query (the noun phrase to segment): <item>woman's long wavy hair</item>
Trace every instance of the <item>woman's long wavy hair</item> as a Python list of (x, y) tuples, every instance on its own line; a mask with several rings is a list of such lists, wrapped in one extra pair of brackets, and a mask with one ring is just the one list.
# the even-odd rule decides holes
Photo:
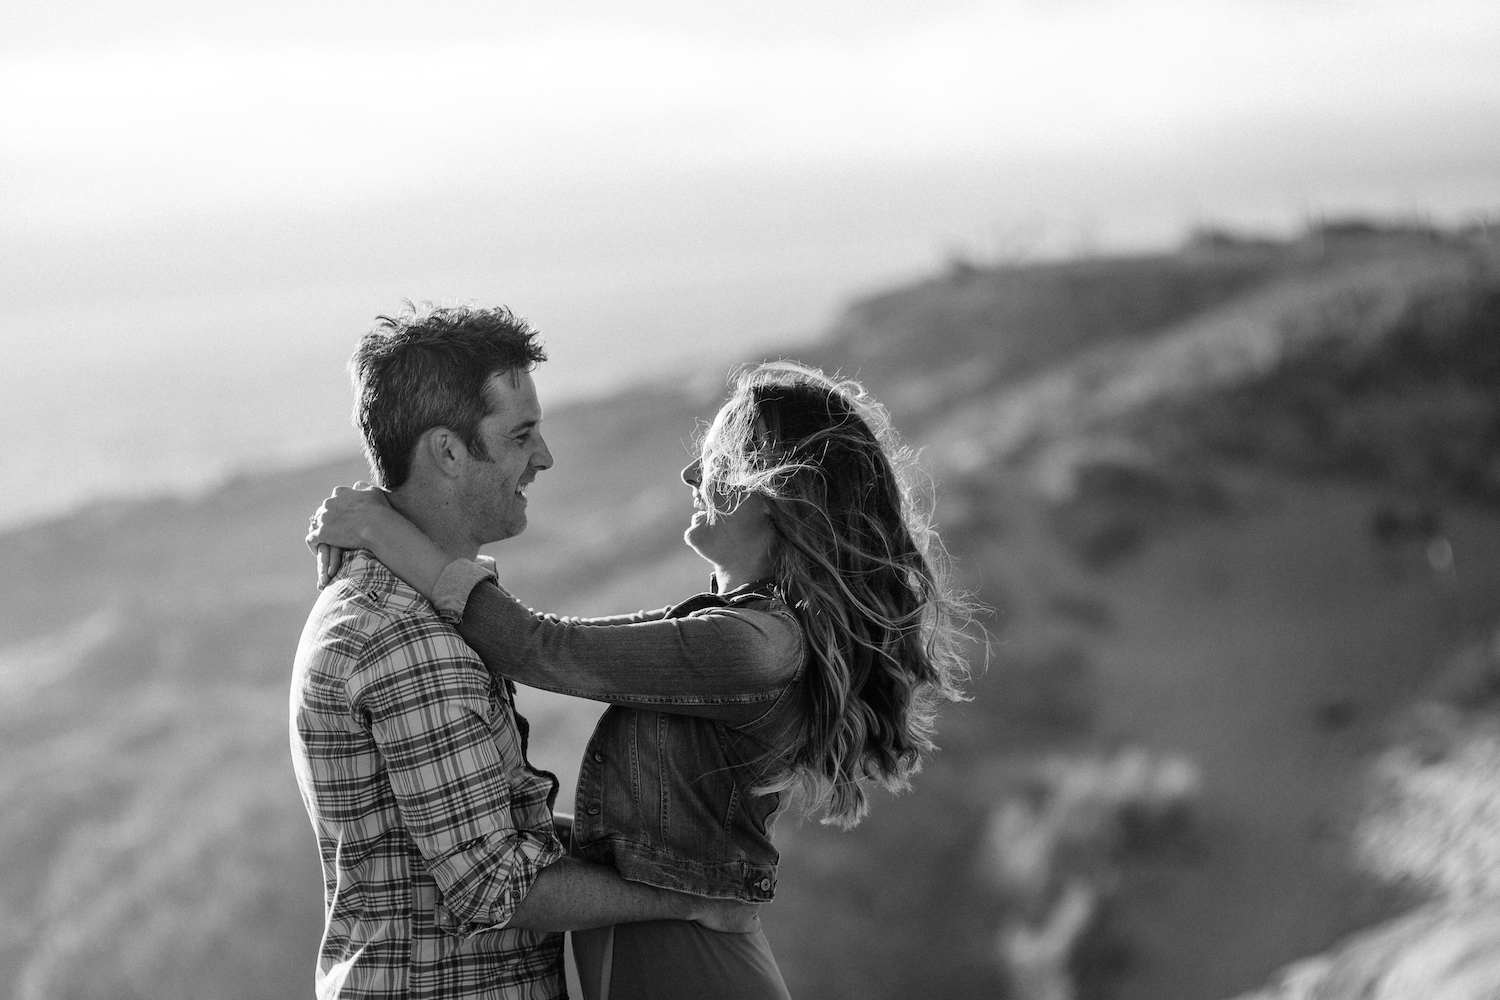
[(937, 702), (962, 700), (961, 683), (968, 673), (964, 652), (973, 605), (949, 583), (946, 552), (931, 525), (930, 495), (909, 451), (899, 444), (885, 411), (856, 381), (832, 379), (811, 368), (779, 361), (742, 370), (734, 379), (732, 395), (702, 442), (702, 471), (707, 499), (718, 507), (749, 491), (764, 497), (773, 534), (770, 556), (775, 588), (797, 616), (806, 636), (809, 658), (804, 685), (806, 723), (801, 738), (775, 750), (764, 763), (765, 792), (801, 786), (811, 811), (823, 811), (823, 822), (852, 828), (868, 810), (866, 784), (902, 791), (932, 749)]

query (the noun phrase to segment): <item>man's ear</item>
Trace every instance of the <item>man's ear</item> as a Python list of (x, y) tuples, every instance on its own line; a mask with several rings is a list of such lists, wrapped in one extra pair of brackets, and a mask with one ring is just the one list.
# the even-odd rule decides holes
[(418, 450), (426, 461), (438, 474), (448, 477), (457, 476), (469, 457), (469, 452), (459, 436), (447, 427), (438, 426), (429, 429), (419, 438)]

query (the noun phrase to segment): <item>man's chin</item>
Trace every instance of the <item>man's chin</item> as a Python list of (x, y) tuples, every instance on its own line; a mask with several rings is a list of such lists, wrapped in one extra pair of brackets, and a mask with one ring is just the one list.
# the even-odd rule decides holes
[(519, 518), (511, 517), (494, 531), (489, 533), (493, 536), (484, 544), (490, 544), (503, 541), (517, 536), (523, 532), (527, 526), (527, 519), (523, 514)]

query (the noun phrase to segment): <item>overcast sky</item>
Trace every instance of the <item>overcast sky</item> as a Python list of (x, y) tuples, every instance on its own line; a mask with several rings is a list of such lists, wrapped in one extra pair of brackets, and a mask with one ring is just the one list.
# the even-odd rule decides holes
[(706, 283), (811, 280), (815, 297), (940, 265), (945, 253), (989, 258), (1168, 244), (1192, 224), (1290, 225), (1324, 212), (1431, 213), (1443, 221), (1500, 211), (1500, 4), (1489, 0), (800, 0), (511, 3), (269, 0), (13, 0), (0, 7), (0, 245), (11, 258), (0, 272), (0, 317), (71, 305), (342, 288), (353, 294), (481, 295), (513, 289), (543, 300)]
[[(62, 228), (121, 229), (180, 215), (234, 218), (476, 193), (495, 201), (584, 196), (631, 183), (702, 183), (725, 193), (754, 178), (932, 170), (939, 185), (979, 167), (1018, 178), (1017, 203), (1083, 204), (1107, 217), (1114, 183), (1160, 177), (1160, 200), (1188, 205), (1249, 183), (1317, 199), (1320, 188), (1409, 188), (1414, 205), (1441, 186), (1458, 202), (1496, 182), (1500, 150), (1500, 5), (1488, 0), (1239, 0), (1012, 0), (1008, 2), (845, 2), (465, 3), (14, 0), (0, 7), (0, 157), (7, 189), (0, 222), (20, 239)], [(975, 217), (1005, 209), (986, 197)]]

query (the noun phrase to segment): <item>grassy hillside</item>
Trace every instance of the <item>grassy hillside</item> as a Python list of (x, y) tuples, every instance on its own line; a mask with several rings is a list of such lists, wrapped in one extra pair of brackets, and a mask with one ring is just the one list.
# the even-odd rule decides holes
[[(805, 358), (867, 380), (935, 475), (938, 517), (962, 577), (994, 611), (989, 666), (942, 722), (942, 750), (907, 797), (878, 800), (869, 821), (848, 835), (785, 817), (782, 891), (764, 920), (795, 996), (1040, 996), (1064, 986), (1087, 998), (1214, 998), (1253, 988), (1280, 966), (1408, 906), (1420, 891), (1384, 881), (1354, 849), (1368, 771), (1450, 652), (1487, 635), (1500, 615), (1500, 287), (1494, 245), (1474, 235), (1333, 225), (1285, 245), (1207, 234), (1173, 255), (988, 269), (969, 266), (859, 302)], [(0, 888), (0, 997), (277, 997), (305, 994), (321, 921), (313, 843), (288, 767), (284, 725), (287, 669), (313, 592), (301, 526), (327, 488), (363, 475), (356, 460), (248, 478), (201, 498), (109, 505), (0, 537)], [(676, 474), (723, 389), (716, 376), (682, 387), (650, 387), (547, 415), (556, 466), (533, 487), (528, 533), (494, 548), (508, 586), (536, 606), (583, 614), (659, 605), (702, 588), (705, 567), (679, 543), (690, 505)], [(529, 693), (536, 757), (570, 782), (597, 707)]]

